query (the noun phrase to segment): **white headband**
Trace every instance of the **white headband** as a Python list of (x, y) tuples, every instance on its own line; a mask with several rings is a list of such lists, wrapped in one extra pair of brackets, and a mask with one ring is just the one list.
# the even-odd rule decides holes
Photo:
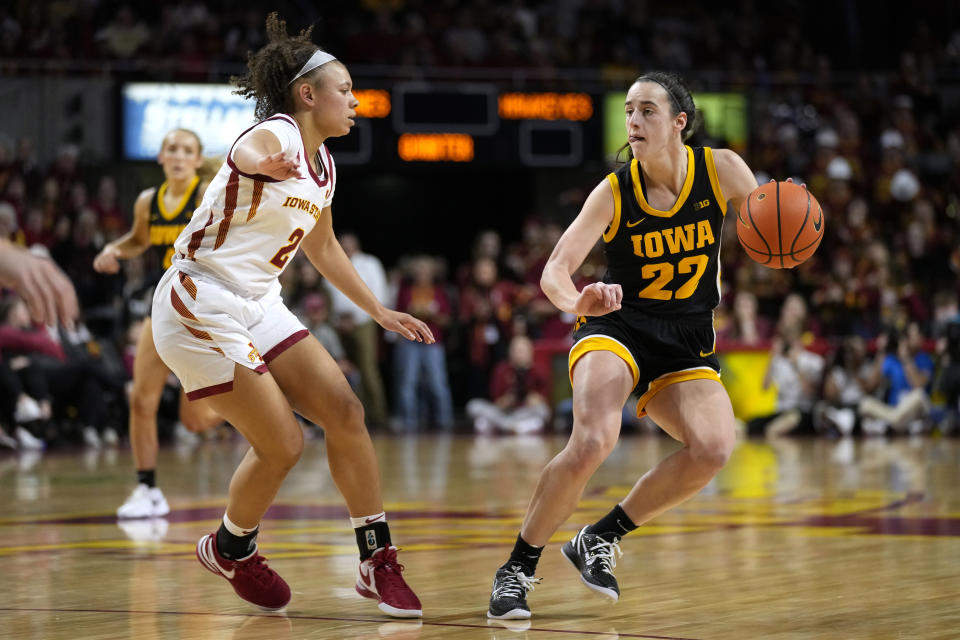
[(320, 66), (336, 59), (334, 56), (324, 51), (318, 49), (306, 62), (300, 70), (288, 84), (288, 86), (303, 76)]

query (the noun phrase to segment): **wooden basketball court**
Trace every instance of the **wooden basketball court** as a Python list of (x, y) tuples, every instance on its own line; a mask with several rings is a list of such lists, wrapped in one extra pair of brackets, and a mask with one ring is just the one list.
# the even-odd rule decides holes
[(536, 640), (642, 638), (668, 640), (956, 638), (960, 637), (960, 443), (952, 439), (741, 441), (728, 466), (701, 495), (627, 537), (617, 569), (623, 596), (615, 607), (590, 594), (559, 552), (560, 544), (584, 524), (605, 513), (639, 475), (678, 445), (663, 437), (627, 436), (594, 478), (578, 512), (556, 536), (539, 565), (543, 583), (528, 597), (534, 616), (529, 622), (491, 623), (485, 616), (493, 570), (507, 558), (539, 470), (563, 444), (564, 437), (495, 438), (425, 434), (417, 436), (376, 436), (389, 519), (407, 579), (425, 604), (422, 623), (389, 619), (353, 591), (358, 556), (345, 509), (328, 473), (322, 440), (311, 441), (263, 524), (260, 549), (294, 589), (286, 617), (261, 615), (238, 599), (225, 581), (206, 572), (193, 556), (198, 537), (215, 529), (222, 514), (229, 477), (246, 448), (242, 441), (206, 443), (190, 450), (163, 449), (157, 475), (173, 510), (166, 519), (118, 525), (113, 513), (132, 487), (132, 463), (127, 450), (0, 456), (0, 558), (0, 637), (19, 639), (236, 639), (243, 638)]

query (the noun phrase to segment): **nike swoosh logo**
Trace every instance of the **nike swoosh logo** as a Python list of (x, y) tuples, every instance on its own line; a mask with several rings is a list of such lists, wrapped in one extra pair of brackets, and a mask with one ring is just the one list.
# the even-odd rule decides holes
[(361, 565), (359, 570), (360, 578), (368, 587), (372, 586), (372, 581), (369, 572), (364, 572), (364, 565)]
[(378, 516), (371, 518), (365, 518), (365, 523), (368, 524), (375, 522), (385, 517), (383, 516), (385, 515), (378, 515)]
[(235, 570), (231, 568), (230, 570), (226, 570), (221, 565), (220, 569), (221, 573), (229, 580), (233, 580), (235, 575)]
[(822, 226), (823, 221), (823, 217), (822, 208), (818, 207), (818, 219), (813, 222), (815, 230), (819, 232)]
[(626, 225), (629, 229), (639, 224), (645, 220), (646, 219), (645, 217), (635, 222), (626, 221)]
[(700, 354), (700, 356), (703, 357), (707, 357), (714, 354), (715, 353), (715, 349), (707, 353), (704, 353), (701, 349)]

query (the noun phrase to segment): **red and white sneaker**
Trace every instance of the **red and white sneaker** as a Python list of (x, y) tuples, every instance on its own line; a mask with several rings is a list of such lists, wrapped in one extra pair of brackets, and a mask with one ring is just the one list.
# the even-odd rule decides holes
[(240, 560), (231, 560), (224, 558), (218, 553), (216, 545), (216, 534), (209, 534), (202, 537), (197, 543), (196, 552), (197, 558), (206, 569), (227, 579), (240, 598), (265, 611), (279, 611), (285, 608), (291, 598), (290, 588), (278, 574), (267, 566), (265, 558), (258, 553), (258, 548), (249, 556)]
[(355, 590), (362, 596), (378, 600), (378, 608), (383, 612), (394, 617), (409, 618), (422, 616), (422, 607), (418, 598), (401, 576), (404, 566), (397, 562), (397, 548), (391, 545), (376, 550), (373, 556), (361, 562)]

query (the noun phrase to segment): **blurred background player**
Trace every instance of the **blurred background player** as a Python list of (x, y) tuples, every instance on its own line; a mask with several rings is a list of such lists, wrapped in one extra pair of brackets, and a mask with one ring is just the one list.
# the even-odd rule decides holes
[[(166, 134), (157, 158), (166, 179), (160, 185), (143, 190), (135, 200), (132, 226), (127, 233), (104, 246), (93, 262), (94, 270), (103, 273), (118, 273), (120, 261), (143, 255), (146, 262), (144, 281), (148, 283), (151, 291), (171, 262), (174, 241), (187, 224), (202, 200), (207, 184), (197, 173), (203, 165), (202, 144), (197, 134), (185, 129), (174, 129)], [(151, 319), (148, 314), (143, 320), (134, 358), (132, 388), (130, 395), (129, 436), (136, 468), (137, 486), (117, 511), (118, 518), (139, 518), (164, 516), (170, 511), (165, 497), (156, 483), (156, 468), (158, 444), (157, 414), (163, 390), (170, 372), (157, 353), (153, 338)], [(179, 421), (191, 432), (203, 431), (219, 424), (222, 419), (201, 400), (191, 402), (181, 389), (179, 404)]]

